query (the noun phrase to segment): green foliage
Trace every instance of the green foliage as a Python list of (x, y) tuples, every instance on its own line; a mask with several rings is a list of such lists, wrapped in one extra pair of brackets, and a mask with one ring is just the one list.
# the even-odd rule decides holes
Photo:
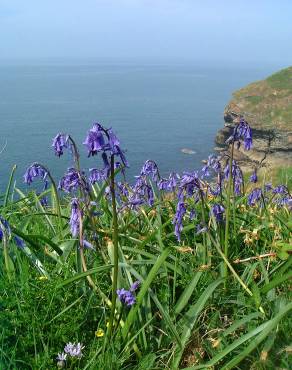
[(288, 68), (284, 69), (274, 74), (267, 78), (267, 81), (272, 88), (277, 89), (283, 89), (292, 90), (292, 66)]

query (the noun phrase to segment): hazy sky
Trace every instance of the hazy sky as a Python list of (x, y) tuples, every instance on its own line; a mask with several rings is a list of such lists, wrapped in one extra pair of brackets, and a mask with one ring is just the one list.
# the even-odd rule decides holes
[(13, 58), (57, 57), (64, 58), (86, 57), (157, 59), (228, 60), (243, 62), (271, 63), (292, 64), (292, 0), (86, 0), (0, 0), (0, 59)]

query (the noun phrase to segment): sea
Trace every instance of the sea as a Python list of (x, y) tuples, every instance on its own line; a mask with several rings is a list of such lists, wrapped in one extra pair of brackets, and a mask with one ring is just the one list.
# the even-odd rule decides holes
[(70, 134), (78, 144), (84, 170), (102, 167), (102, 162), (99, 156), (88, 158), (83, 142), (89, 129), (96, 122), (112, 128), (119, 138), (130, 165), (126, 172), (127, 181), (132, 182), (135, 175), (139, 174), (142, 164), (148, 159), (155, 160), (163, 177), (172, 171), (178, 172), (191, 171), (201, 168), (202, 162), (213, 151), (216, 132), (224, 125), (223, 114), (224, 108), (232, 96), (232, 92), (252, 82), (266, 77), (278, 69), (278, 66), (265, 66), (249, 64), (248, 66), (190, 62), (154, 62), (103, 60), (74, 61), (70, 60), (52, 60), (6, 61), (0, 60), (0, 191), (4, 191), (7, 185), (9, 174), (13, 165), (17, 165), (15, 180), (17, 187), (24, 189), (23, 174), (30, 164), (37, 161), (47, 166), (57, 181), (73, 162), (69, 152), (60, 158), (55, 156), (51, 146), (53, 137), (60, 132)]

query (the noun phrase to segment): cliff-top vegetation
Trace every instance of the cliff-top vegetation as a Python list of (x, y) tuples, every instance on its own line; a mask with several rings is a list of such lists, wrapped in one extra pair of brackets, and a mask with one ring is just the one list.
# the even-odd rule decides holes
[[(57, 183), (43, 163), (32, 163), (23, 176), (29, 190), (23, 193), (13, 182), (15, 167), (7, 181), (7, 190), (0, 198), (0, 369), (89, 369), (93, 370), (216, 369), (288, 369), (291, 362), (291, 288), (291, 221), (292, 201), (290, 189), (284, 184), (273, 185), (267, 177), (260, 184), (255, 170), (247, 181), (233, 155), (240, 146), (249, 151), (253, 144), (252, 129), (242, 118), (228, 140), (231, 154), (220, 158), (211, 155), (201, 170), (162, 177), (155, 162), (147, 160), (132, 185), (126, 182), (127, 158), (114, 131), (95, 123), (84, 140), (87, 155), (96, 158), (96, 168), (86, 169), (80, 167), (80, 152), (73, 138), (61, 132), (53, 139), (53, 149), (57, 157), (70, 154), (72, 165)], [(37, 180), (42, 188), (42, 192), (32, 189)]]
[(292, 67), (289, 67), (278, 72), (261, 81), (254, 82), (241, 89), (240, 89), (233, 94), (233, 98), (226, 110), (234, 111), (243, 115), (250, 123), (252, 127), (265, 128), (276, 128), (280, 130), (292, 130)]

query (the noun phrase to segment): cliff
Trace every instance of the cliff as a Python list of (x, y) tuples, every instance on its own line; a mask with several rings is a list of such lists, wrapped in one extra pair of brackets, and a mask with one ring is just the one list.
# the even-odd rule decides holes
[(232, 99), (225, 109), (224, 116), (225, 126), (218, 133), (215, 140), (216, 144), (226, 150), (225, 141), (231, 134), (234, 126), (238, 121), (240, 116), (243, 116), (253, 129), (253, 149), (247, 152), (241, 149), (237, 155), (237, 159), (248, 166), (257, 166), (260, 164), (267, 167), (292, 167), (292, 66), (274, 74), (264, 80), (252, 83), (234, 93)]

